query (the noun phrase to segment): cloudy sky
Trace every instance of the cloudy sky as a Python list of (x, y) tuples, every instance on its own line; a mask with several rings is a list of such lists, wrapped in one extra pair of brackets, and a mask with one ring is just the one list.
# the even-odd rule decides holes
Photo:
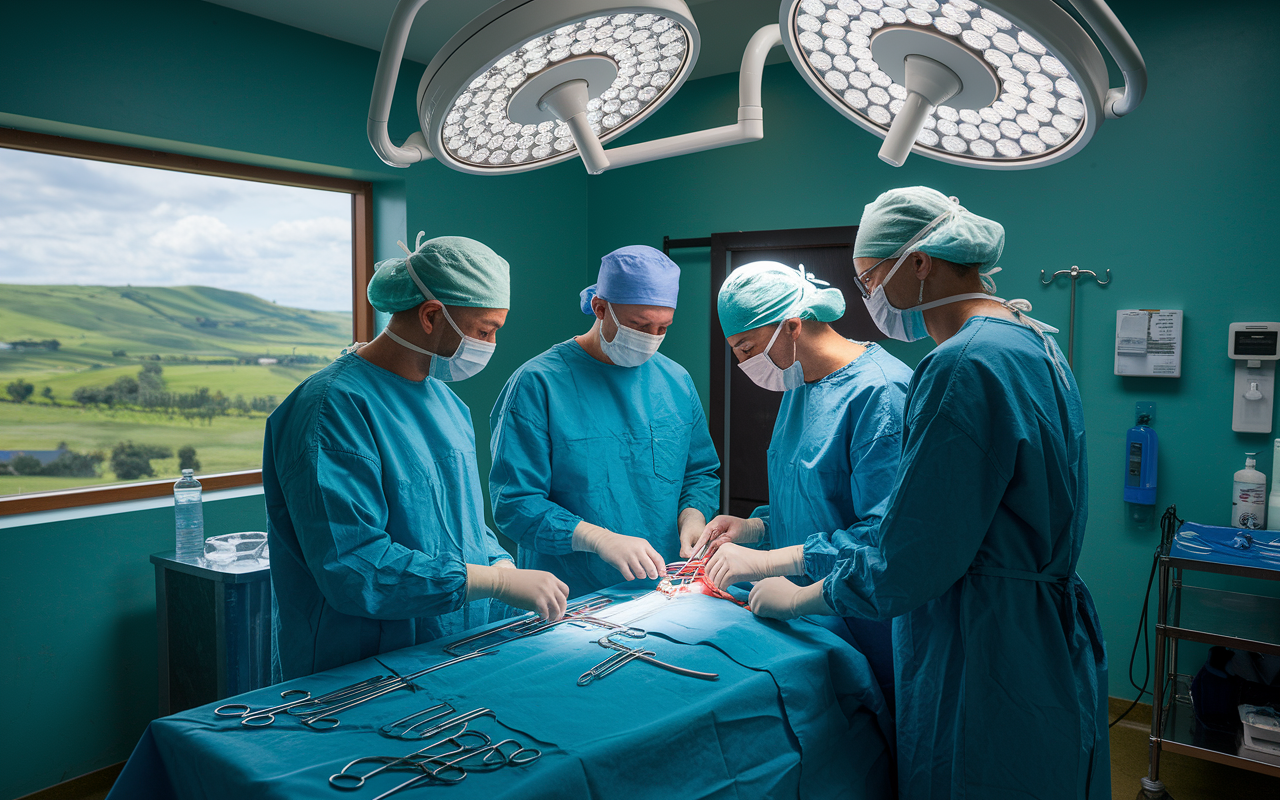
[(161, 286), (203, 285), (251, 293), (283, 305), (322, 310), (351, 311), (350, 195), (11, 150), (0, 147), (0, 283)]

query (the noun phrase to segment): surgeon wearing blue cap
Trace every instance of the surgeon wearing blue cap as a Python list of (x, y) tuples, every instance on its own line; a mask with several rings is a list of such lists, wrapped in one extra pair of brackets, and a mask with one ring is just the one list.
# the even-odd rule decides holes
[(378, 264), (367, 291), (372, 306), (391, 315), (390, 323), (374, 341), (348, 352), (301, 383), (267, 419), (262, 470), (271, 556), (275, 679), (290, 679), (445, 636), (500, 618), (511, 604), (553, 620), (564, 613), (568, 588), (550, 573), (516, 569), (485, 523), (471, 412), (448, 386), (481, 370), (493, 351), (509, 305), (508, 263), (483, 244), (463, 237), (442, 237), (420, 242), (415, 252)]
[(491, 413), (492, 466), (489, 492), (498, 529), (518, 543), (520, 567), (552, 572), (568, 584), (571, 598), (623, 581), (665, 576), (665, 566), (696, 540), (719, 505), (718, 463), (699, 396), (687, 371), (657, 351), (674, 317), (679, 287), (679, 267), (661, 252), (646, 246), (628, 246), (602, 258), (598, 282), (581, 292), (581, 310), (596, 319), (588, 332), (558, 344), (524, 364), (510, 377)]
[(1107, 702), (1107, 655), (1092, 597), (1076, 570), (1085, 538), (1088, 490), (1084, 419), (1078, 386), (1047, 326), (1029, 317), (1026, 301), (999, 299), (990, 280), (1004, 245), (1004, 228), (933, 189), (911, 187), (887, 192), (865, 207), (853, 249), (855, 277), (870, 313), (885, 334), (904, 341), (931, 337), (938, 345), (918, 364), (907, 392), (901, 461), (874, 539), (851, 548), (824, 580), (804, 588), (776, 576), (757, 582), (749, 599), (753, 612), (770, 618), (822, 613), (893, 620), (899, 795), (903, 798), (1037, 798), (1041, 800), (1100, 800), (1111, 797)]

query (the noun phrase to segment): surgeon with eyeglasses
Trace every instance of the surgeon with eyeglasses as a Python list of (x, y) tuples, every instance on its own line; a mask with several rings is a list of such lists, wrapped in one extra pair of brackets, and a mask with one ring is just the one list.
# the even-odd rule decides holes
[(660, 578), (666, 574), (665, 565), (699, 537), (719, 502), (718, 462), (698, 393), (686, 369), (657, 351), (676, 313), (680, 268), (659, 250), (639, 245), (614, 250), (601, 260), (598, 281), (580, 294), (580, 309), (595, 320), (588, 332), (556, 345), (523, 365), (509, 379), (492, 411), (490, 494), (494, 519), (501, 532), (517, 542), (520, 567), (550, 571), (568, 584), (571, 598), (624, 581)]
[(370, 343), (354, 348), (302, 382), (267, 419), (262, 468), (271, 560), (274, 679), (287, 680), (436, 639), (502, 618), (510, 605), (556, 620), (565, 612), (568, 587), (549, 572), (517, 569), (486, 525), (471, 412), (448, 385), (475, 375), (488, 363), (509, 310), (509, 264), (485, 245), (463, 237), (440, 237), (424, 242), (420, 233), (416, 251), (378, 264), (366, 292), (373, 308), (392, 315), (385, 329)]
[(886, 192), (865, 207), (854, 246), (854, 267), (869, 312), (884, 334), (907, 342), (931, 336), (938, 346), (917, 365), (906, 398), (901, 461), (874, 538), (851, 548), (825, 579), (804, 588), (784, 578), (765, 578), (752, 589), (749, 606), (759, 616), (783, 619), (815, 613), (893, 620), (899, 794), (903, 798), (1018, 798), (1099, 800), (1110, 797), (1106, 648), (1092, 598), (1076, 570), (1084, 538), (1089, 499), (1084, 424), (1079, 388), (1047, 325), (1028, 317), (1029, 303), (995, 298), (992, 277), (1004, 246), (1004, 228), (931, 188), (911, 187)]
[[(722, 514), (711, 520), (692, 551), (707, 551), (706, 575), (717, 587), (774, 576), (794, 576), (803, 583), (821, 580), (859, 543), (874, 542), (882, 507), (892, 488), (901, 455), (902, 414), (911, 370), (877, 344), (846, 339), (829, 325), (845, 314), (844, 295), (798, 268), (764, 260), (739, 267), (727, 277), (716, 298), (719, 323), (739, 366), (760, 388), (783, 393), (767, 452), (769, 504), (756, 508), (747, 519)], [(832, 629), (867, 656), (885, 697), (893, 703), (892, 638), (888, 621), (832, 617)]]

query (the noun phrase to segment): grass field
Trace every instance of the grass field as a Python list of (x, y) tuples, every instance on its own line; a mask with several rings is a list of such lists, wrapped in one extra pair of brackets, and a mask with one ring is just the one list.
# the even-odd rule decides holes
[[(2, 388), (19, 377), (35, 386), (27, 403), (0, 402), (0, 450), (54, 450), (61, 443), (78, 452), (108, 452), (122, 440), (177, 449), (188, 444), (196, 448), (202, 474), (260, 467), (265, 414), (217, 416), (208, 424), (165, 414), (110, 408), (84, 408), (72, 403), (72, 392), (81, 387), (106, 387), (121, 377), (136, 377), (144, 363), (160, 363), (167, 392), (190, 393), (203, 387), (231, 398), (273, 397), (282, 401), (296, 385), (337, 355), (351, 339), (350, 315), (283, 307), (248, 294), (203, 287), (100, 287), (0, 285), (0, 342), (59, 340), (58, 349), (0, 349), (0, 399), (9, 400)], [(0, 475), (0, 496), (119, 482), (105, 462), (98, 479)], [(304, 366), (199, 363), (210, 359), (279, 357), (293, 354), (320, 356), (318, 363)], [(151, 461), (158, 477), (178, 477), (177, 458)], [(41, 396), (46, 386), (54, 393), (54, 403)]]

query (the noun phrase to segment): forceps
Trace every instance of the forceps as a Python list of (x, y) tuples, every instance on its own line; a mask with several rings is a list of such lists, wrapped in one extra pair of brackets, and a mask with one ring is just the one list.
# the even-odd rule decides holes
[(221, 716), (241, 717), (241, 724), (251, 727), (262, 727), (274, 722), (276, 714), (305, 705), (321, 704), (347, 698), (385, 679), (384, 675), (376, 677), (332, 691), (318, 698), (312, 698), (309, 692), (301, 689), (292, 689), (281, 692), (281, 698), (286, 699), (291, 696), (302, 695), (299, 699), (276, 706), (255, 711), (245, 704), (226, 704), (215, 709), (214, 714)]
[(552, 625), (562, 622), (571, 621), (571, 617), (586, 617), (612, 604), (612, 599), (604, 597), (594, 597), (569, 604), (562, 619), (552, 623), (547, 622), (533, 614), (527, 614), (503, 626), (462, 639), (444, 648), (445, 652), (452, 654), (467, 645), (504, 632), (515, 632), (520, 634), (517, 638), (544, 630)]
[[(380, 795), (372, 800), (382, 800), (424, 781), (432, 780), (448, 783), (456, 783), (467, 777), (468, 771), (485, 771), (494, 770), (507, 766), (523, 766), (537, 760), (542, 754), (540, 750), (522, 747), (516, 740), (509, 739), (474, 749), (453, 760), (430, 769), (427, 765), (436, 763), (435, 759), (418, 763), (417, 767), (424, 774), (418, 775)], [(483, 753), (480, 765), (468, 768), (460, 765)], [(502, 752), (501, 747), (512, 743), (518, 748), (509, 755)], [(490, 760), (495, 753), (499, 756), (498, 760)], [(527, 754), (521, 759), (521, 753)]]
[[(390, 738), (405, 739), (406, 735), (418, 727), (450, 714), (457, 712), (449, 703), (445, 702), (412, 714), (390, 723), (384, 725), (379, 728), (380, 733)], [(410, 721), (441, 708), (445, 710), (419, 721), (397, 733), (396, 728)]]
[[(385, 771), (399, 768), (420, 769), (424, 764), (451, 757), (486, 747), (492, 743), (490, 737), (482, 732), (467, 730), (464, 723), (460, 732), (438, 740), (403, 757), (375, 756), (359, 758), (346, 765), (340, 772), (330, 776), (329, 782), (335, 789), (354, 790), (361, 788), (368, 779)], [(357, 764), (383, 761), (382, 765), (362, 775), (357, 775), (348, 771)], [(448, 744), (455, 749), (443, 753), (431, 754), (425, 752), (443, 744)], [(477, 745), (467, 746), (463, 740), (467, 737), (475, 737), (480, 741)], [(445, 778), (443, 782), (457, 782)]]
[(615, 653), (580, 676), (577, 681), (578, 686), (586, 686), (594, 680), (603, 678), (632, 660), (643, 657), (654, 657), (656, 652), (630, 648)]
[(405, 736), (416, 727), (416, 725), (397, 734), (385, 734), (392, 737), (408, 741), (416, 739), (428, 738), (460, 724), (465, 728), (470, 721), (483, 717), (488, 717), (496, 719), (496, 715), (490, 708), (478, 708), (471, 711), (462, 713), (454, 717), (445, 720), (415, 735)]

